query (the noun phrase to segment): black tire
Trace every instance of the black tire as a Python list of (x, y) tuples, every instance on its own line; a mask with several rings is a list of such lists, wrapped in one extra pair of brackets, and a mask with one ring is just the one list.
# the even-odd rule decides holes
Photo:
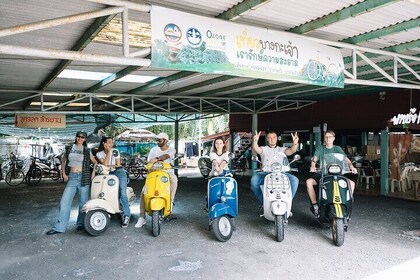
[(51, 169), (49, 175), (52, 180), (57, 181), (59, 180), (61, 176), (61, 172), (59, 170)]
[(23, 171), (19, 169), (12, 169), (7, 172), (5, 178), (6, 183), (11, 186), (17, 186), (21, 184), (24, 180), (25, 178)]
[(198, 165), (201, 175), (205, 178), (207, 178), (209, 176), (211, 169), (211, 163), (209, 158), (205, 158), (203, 157), (198, 160)]
[(86, 231), (93, 236), (96, 236), (100, 235), (106, 231), (109, 226), (110, 222), (109, 214), (106, 212), (102, 210), (94, 210), (86, 213), (84, 220), (84, 226)]
[(28, 185), (34, 186), (39, 184), (42, 178), (42, 171), (39, 167), (35, 167), (35, 168), (29, 170), (25, 178)]
[(231, 238), (234, 228), (231, 219), (228, 215), (224, 215), (214, 219), (211, 224), (211, 229), (213, 233), (218, 240), (222, 242), (225, 242)]
[(131, 159), (129, 154), (125, 152), (121, 152), (120, 155), (121, 161), (121, 165), (124, 166), (129, 166), (131, 162)]
[(274, 220), (275, 228), (275, 233), (276, 241), (281, 242), (284, 240), (284, 215), (276, 215)]
[(334, 244), (337, 246), (342, 246), (344, 243), (345, 231), (344, 226), (344, 222), (342, 218), (333, 218), (331, 222), (332, 235)]
[(160, 219), (160, 211), (155, 210), (155, 211), (152, 212), (152, 233), (154, 237), (156, 237), (160, 235), (160, 228), (161, 224)]
[(140, 170), (140, 175), (144, 180), (147, 176), (147, 171), (145, 167), (141, 167)]
[(140, 176), (140, 170), (138, 166), (130, 166), (128, 172), (129, 170), (129, 178), (133, 180), (137, 180)]

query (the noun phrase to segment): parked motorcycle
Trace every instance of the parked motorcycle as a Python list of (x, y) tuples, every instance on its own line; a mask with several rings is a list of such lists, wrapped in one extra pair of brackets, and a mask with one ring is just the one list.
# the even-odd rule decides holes
[[(144, 188), (144, 200), (140, 203), (144, 203), (146, 213), (152, 217), (152, 233), (156, 238), (160, 233), (161, 225), (164, 219), (170, 215), (172, 211), (172, 206), (170, 194), (170, 177), (168, 173), (168, 170), (173, 168), (171, 164), (160, 161), (156, 161), (158, 162), (146, 164), (146, 168), (149, 172), (146, 177)], [(179, 154), (176, 159), (180, 156)]]
[[(99, 164), (96, 167), (96, 175), (92, 181), (91, 190), (91, 198), (83, 207), (81, 211), (86, 213), (84, 221), (85, 230), (90, 234), (94, 236), (100, 235), (106, 231), (110, 223), (110, 215), (115, 214), (122, 213), (122, 208), (119, 199), (119, 178), (115, 175), (109, 175), (110, 167)], [(131, 187), (127, 187), (127, 196), (130, 206), (135, 200), (135, 193)]]
[(317, 220), (321, 225), (330, 227), (332, 231), (332, 235), (333, 241), (336, 246), (342, 246), (345, 238), (345, 233), (347, 230), (352, 210), (353, 198), (350, 188), (350, 182), (343, 174), (351, 172), (345, 160), (345, 156), (343, 154), (335, 153), (330, 154), (325, 154), (323, 162), (321, 164), (321, 172), (322, 176), (319, 182), (318, 200), (318, 204), (320, 208), (319, 215)]
[(237, 183), (230, 171), (224, 171), (223, 174), (214, 174), (215, 177), (209, 179), (207, 191), (207, 208), (209, 220), (209, 228), (218, 240), (224, 242), (230, 239), (236, 227), (236, 223), (235, 219), (238, 214), (238, 198)]
[(296, 154), (291, 162), (289, 163), (287, 156), (283, 153), (277, 153), (274, 158), (274, 161), (271, 166), (272, 173), (267, 174), (264, 180), (264, 185), (261, 185), (263, 196), (263, 217), (269, 221), (274, 221), (275, 231), (275, 236), (277, 241), (280, 242), (284, 240), (284, 225), (288, 223), (288, 219), (291, 215), (292, 200), (293, 200), (291, 184), (285, 172), (294, 171), (298, 170), (290, 167), (290, 164), (296, 161), (300, 160), (300, 155)]

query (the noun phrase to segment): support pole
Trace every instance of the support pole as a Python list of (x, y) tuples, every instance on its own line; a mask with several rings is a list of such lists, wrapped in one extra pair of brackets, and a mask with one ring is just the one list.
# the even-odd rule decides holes
[[(257, 130), (258, 132), (258, 114), (253, 114), (252, 117), (252, 135), (254, 135)], [(256, 161), (252, 161), (252, 175), (256, 175), (257, 163)], [(252, 151), (252, 155), (254, 156), (256, 155), (254, 151)]]
[(389, 134), (388, 129), (381, 131), (381, 172), (380, 183), (381, 187), (380, 194), (382, 195), (386, 195), (388, 194), (389, 186), (388, 173), (389, 165), (388, 167), (389, 151)]
[[(177, 120), (179, 119), (175, 120), (174, 130), (174, 134), (175, 140), (174, 147), (177, 153), (179, 153), (179, 120)], [(179, 166), (179, 159), (177, 159), (174, 163), (175, 166)], [(175, 175), (178, 175), (178, 169), (174, 169)]]

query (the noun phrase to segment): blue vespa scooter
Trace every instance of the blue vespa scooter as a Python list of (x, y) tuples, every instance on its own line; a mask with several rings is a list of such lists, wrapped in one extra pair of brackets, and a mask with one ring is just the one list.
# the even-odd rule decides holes
[(229, 170), (218, 176), (216, 175), (208, 181), (207, 200), (207, 205), (209, 220), (209, 229), (211, 229), (216, 238), (220, 241), (224, 242), (230, 239), (236, 227), (235, 219), (238, 214), (238, 200), (237, 183)]

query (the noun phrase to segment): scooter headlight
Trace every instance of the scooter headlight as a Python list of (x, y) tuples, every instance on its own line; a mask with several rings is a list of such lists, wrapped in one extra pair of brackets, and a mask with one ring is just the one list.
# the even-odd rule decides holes
[(225, 196), (221, 196), (220, 200), (222, 201), (220, 202), (225, 202), (226, 201), (226, 197)]
[(112, 178), (108, 180), (107, 183), (109, 186), (114, 186), (116, 184), (116, 180)]
[(273, 164), (272, 162), (271, 168), (272, 172), (280, 172), (282, 169), (282, 164), (281, 164), (278, 162), (274, 162)]
[(161, 182), (163, 183), (167, 183), (169, 181), (168, 177), (164, 176), (161, 177)]
[(339, 165), (335, 164), (331, 164), (328, 168), (328, 173), (332, 175), (337, 175), (341, 174), (341, 167)]

